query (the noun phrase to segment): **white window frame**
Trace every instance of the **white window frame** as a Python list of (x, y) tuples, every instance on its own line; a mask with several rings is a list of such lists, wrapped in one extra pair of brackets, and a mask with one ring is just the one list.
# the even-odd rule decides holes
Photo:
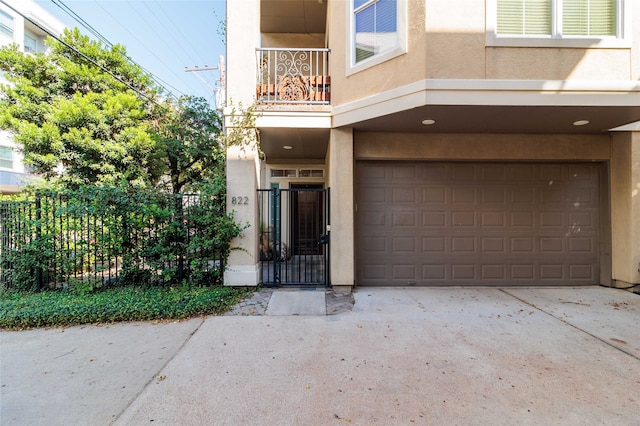
[(533, 35), (498, 35), (497, 30), (497, 0), (486, 0), (486, 45), (498, 47), (524, 47), (589, 48), (632, 48), (631, 24), (632, 10), (632, 0), (617, 0), (618, 4), (617, 9), (618, 13), (616, 25), (617, 32), (616, 36), (564, 36), (560, 33), (562, 26), (562, 0), (552, 0), (553, 15), (551, 20), (553, 34), (549, 36)]
[(346, 72), (347, 76), (351, 75), (392, 59), (406, 53), (407, 49), (407, 0), (397, 0), (397, 19), (398, 45), (394, 48), (382, 53), (374, 55), (357, 63), (356, 62), (354, 44), (355, 46), (355, 19), (354, 0), (345, 0), (347, 18), (346, 22), (349, 22), (349, 33), (346, 39), (346, 63), (348, 64)]
[(11, 163), (11, 167), (7, 167), (0, 164), (0, 169), (7, 170), (13, 170), (15, 167), (15, 163), (16, 159), (15, 158), (15, 154), (13, 148), (10, 146), (4, 145), (0, 145), (1, 149), (2, 148), (8, 149), (11, 153), (11, 158), (6, 158), (2, 157), (1, 160), (4, 161), (10, 161)]
[[(34, 35), (30, 34), (25, 31), (23, 44), (24, 46), (24, 52), (27, 53), (34, 53), (38, 52), (38, 38)], [(32, 52), (28, 52), (27, 49), (27, 38), (32, 40), (34, 44), (34, 47)]]
[(8, 28), (6, 25), (0, 24), (0, 28), (2, 28), (0, 31), (0, 35), (11, 38), (13, 39), (15, 32), (15, 17), (11, 15), (7, 12), (4, 10), (0, 9), (0, 13), (3, 17), (8, 18), (10, 19), (12, 24), (11, 28)]

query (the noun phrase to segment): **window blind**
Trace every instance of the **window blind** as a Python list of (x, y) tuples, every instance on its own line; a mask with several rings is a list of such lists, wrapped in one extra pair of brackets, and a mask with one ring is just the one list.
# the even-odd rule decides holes
[(522, 35), (552, 35), (552, 0), (497, 0), (497, 34)]
[(374, 55), (385, 52), (392, 49), (397, 46), (399, 42), (397, 28), (397, 0), (374, 0), (370, 1), (354, 0), (355, 20), (355, 62), (357, 63)]
[(563, 0), (563, 16), (562, 23), (564, 35), (605, 36), (615, 36), (617, 31), (616, 21), (617, 9), (617, 0)]

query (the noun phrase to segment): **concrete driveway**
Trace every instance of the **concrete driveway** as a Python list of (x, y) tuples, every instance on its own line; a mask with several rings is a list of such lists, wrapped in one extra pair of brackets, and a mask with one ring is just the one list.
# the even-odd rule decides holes
[(219, 316), (174, 323), (135, 323), (0, 333), (0, 425), (150, 425), (270, 425), (509, 424), (601, 424), (640, 425), (640, 296), (620, 290), (597, 287), (575, 288), (358, 288), (353, 310), (335, 315), (297, 315)]

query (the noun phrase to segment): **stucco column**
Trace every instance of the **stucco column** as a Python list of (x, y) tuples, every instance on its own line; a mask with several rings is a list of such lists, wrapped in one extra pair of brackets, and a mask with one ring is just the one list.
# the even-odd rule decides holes
[(328, 156), (329, 160), (329, 186), (331, 190), (330, 202), (331, 206), (331, 281), (334, 288), (351, 288), (354, 284), (355, 277), (354, 244), (354, 170), (353, 133), (352, 129), (332, 129), (330, 133), (330, 139)]
[(227, 212), (231, 212), (234, 216), (234, 220), (242, 226), (249, 225), (242, 233), (240, 237), (234, 239), (231, 245), (233, 249), (228, 260), (224, 278), (224, 284), (230, 286), (256, 286), (259, 282), (259, 276), (260, 266), (258, 248), (258, 204), (257, 199), (258, 177), (258, 158), (256, 150), (250, 148), (230, 147), (227, 151)]
[(614, 286), (624, 288), (640, 284), (640, 273), (638, 269), (640, 265), (640, 132), (626, 132), (613, 135), (611, 163), (611, 204), (612, 238), (612, 276)]
[[(225, 285), (236, 286), (256, 286), (259, 281), (258, 230), (259, 226), (257, 194), (259, 175), (259, 161), (254, 141), (245, 141), (244, 149), (234, 145), (227, 149), (226, 179), (227, 183), (227, 212), (233, 212), (235, 221), (243, 226), (250, 225), (243, 232), (241, 237), (234, 239), (224, 278)], [(224, 111), (226, 132), (232, 132), (235, 123), (239, 122), (239, 115), (254, 102), (255, 90), (255, 49), (260, 46), (260, 0), (227, 1), (227, 50), (233, 54), (227, 56), (226, 90), (227, 98)]]

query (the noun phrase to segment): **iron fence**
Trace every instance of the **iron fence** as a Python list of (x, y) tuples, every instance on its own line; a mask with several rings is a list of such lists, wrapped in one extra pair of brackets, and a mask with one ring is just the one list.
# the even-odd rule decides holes
[(330, 218), (329, 189), (321, 188), (295, 188), (285, 189), (258, 189), (258, 195), (260, 222), (259, 247), (261, 268), (260, 281), (264, 286), (330, 286)]
[(205, 197), (195, 194), (159, 195), (153, 199), (131, 196), (82, 197), (59, 194), (37, 194), (32, 201), (4, 201), (0, 203), (0, 284), (6, 288), (36, 289), (81, 285), (100, 286), (137, 283), (164, 284), (179, 282), (185, 279), (196, 280), (203, 284), (220, 284), (229, 247), (223, 238), (219, 238), (212, 227), (217, 219), (224, 216), (224, 203), (217, 197)]

